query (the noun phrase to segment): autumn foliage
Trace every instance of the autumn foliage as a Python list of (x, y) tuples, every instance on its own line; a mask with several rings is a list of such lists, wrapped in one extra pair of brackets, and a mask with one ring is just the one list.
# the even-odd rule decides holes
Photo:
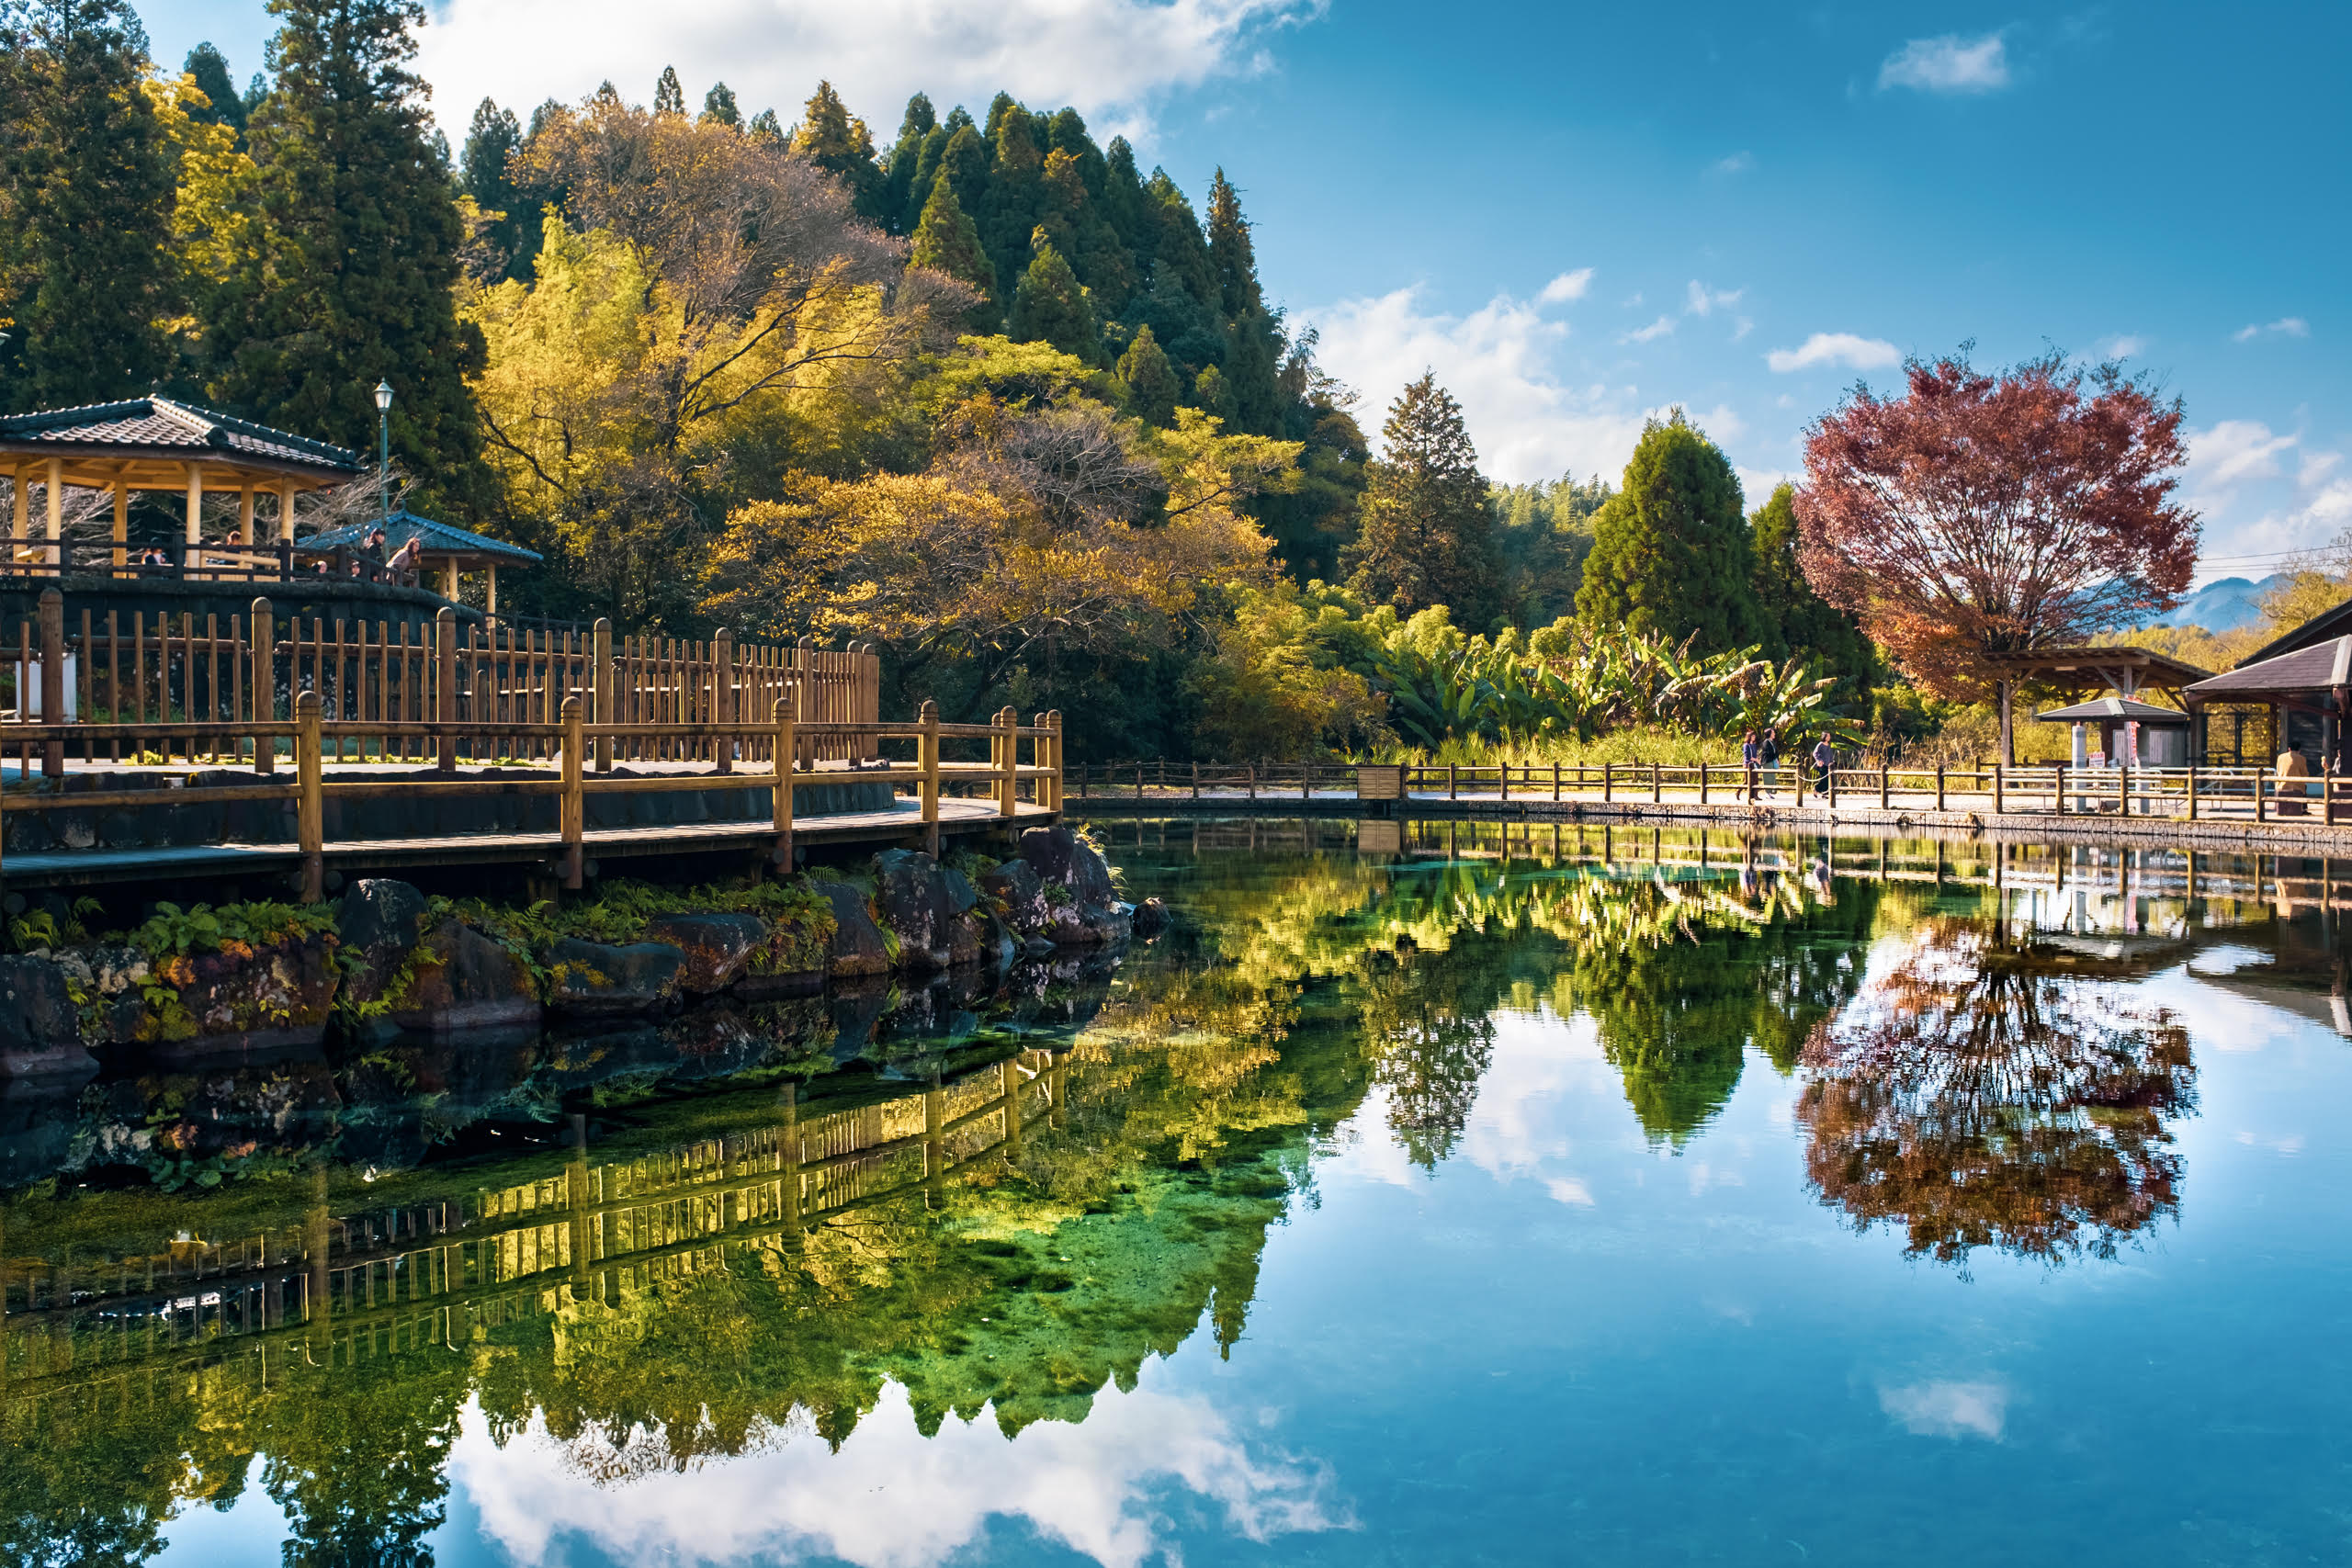
[(2171, 499), (2185, 456), (2182, 407), (2110, 365), (2079, 368), (2054, 353), (1999, 373), (1978, 371), (1961, 355), (1908, 365), (1906, 395), (1883, 399), (1863, 387), (1810, 430), (1805, 451), (1807, 479), (1796, 497), (1804, 574), (1826, 602), (1849, 611), (1907, 674), (1941, 696), (1978, 696), (1990, 676), (1986, 656), (2081, 644), (2108, 628), (2134, 625), (2174, 605), (2191, 581), (2200, 532), (2197, 515)]

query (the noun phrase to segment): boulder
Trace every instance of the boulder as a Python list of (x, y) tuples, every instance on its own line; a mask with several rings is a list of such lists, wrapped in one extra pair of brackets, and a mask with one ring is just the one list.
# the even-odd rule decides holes
[(208, 1057), (312, 1046), (322, 1041), (340, 983), (334, 937), (318, 933), (251, 949), (236, 943), (217, 953), (176, 955), (155, 963), (150, 981), (169, 993), (159, 1006), (151, 1000), (135, 1032), (137, 1041), (162, 1057)]
[(1035, 869), (1023, 860), (1016, 859), (999, 864), (981, 878), (980, 888), (997, 908), (997, 911), (1016, 935), (1025, 938), (1035, 938), (1052, 922), (1053, 909), (1046, 901), (1043, 884)]
[(1170, 924), (1170, 913), (1161, 898), (1153, 896), (1134, 908), (1132, 918), (1132, 929), (1136, 936), (1148, 940), (1164, 932)]
[(715, 912), (697, 912), (662, 916), (649, 922), (645, 931), (646, 941), (675, 946), (684, 956), (679, 983), (687, 992), (708, 996), (727, 989), (746, 976), (754, 954), (766, 944), (769, 934), (765, 922), (752, 915)]
[(952, 964), (952, 925), (956, 918), (945, 874), (929, 853), (890, 849), (875, 856), (877, 888), (875, 902), (880, 922), (899, 939), (898, 966), (904, 969), (941, 969)]
[(1109, 868), (1099, 852), (1064, 823), (1048, 827), (1030, 828), (1019, 839), (1020, 857), (1034, 868), (1042, 883), (1065, 886), (1081, 908), (1102, 908), (1116, 903)]
[(1008, 919), (1021, 934), (1041, 936), (1059, 946), (1093, 946), (1124, 940), (1131, 931), (1131, 908), (1116, 899), (1108, 865), (1098, 851), (1065, 825), (1026, 829), (1020, 838), (1021, 857), (991, 873), (990, 881), (1001, 877), (1017, 863), (1026, 863), (1041, 886), (1034, 903), (1008, 911)]
[(827, 965), (827, 975), (834, 979), (888, 974), (892, 965), (891, 954), (882, 932), (871, 915), (865, 895), (855, 887), (837, 883), (813, 882), (812, 889), (828, 899), (836, 923)]
[(458, 1035), (537, 1033), (543, 1012), (537, 985), (527, 963), (492, 935), (451, 918), (430, 930), (394, 970), (379, 979), (365, 1033), (415, 1034), (444, 1041)]
[(401, 976), (423, 934), (429, 909), (424, 896), (411, 885), (390, 879), (372, 878), (356, 881), (343, 896), (336, 922), (345, 946), (356, 955), (359, 964), (347, 976), (342, 996), (346, 1006), (363, 1006), (379, 1001)]
[(568, 938), (558, 941), (546, 956), (549, 978), (548, 1004), (556, 1010), (577, 1016), (607, 1016), (645, 1013), (668, 1007), (679, 995), (684, 955), (678, 947), (663, 942), (650, 942), (624, 945), (603, 944)]
[(63, 965), (45, 955), (0, 955), (0, 1077), (10, 1078), (42, 1078), (87, 1076), (96, 1070), (96, 1062), (83, 1044), (80, 1011)]

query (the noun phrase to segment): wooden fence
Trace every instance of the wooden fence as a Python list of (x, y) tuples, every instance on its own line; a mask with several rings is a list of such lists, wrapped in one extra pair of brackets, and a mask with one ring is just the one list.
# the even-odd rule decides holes
[(242, 1235), (75, 1258), (0, 1259), (0, 1384), (17, 1397), (221, 1352), (227, 1340), (301, 1339), (324, 1330), (338, 1350), (470, 1343), (474, 1326), (546, 1311), (551, 1284), (605, 1292), (644, 1280), (644, 1270), (711, 1262), (721, 1247), (795, 1247), (825, 1219), (890, 1201), (940, 1201), (947, 1177), (978, 1161), (1020, 1156), (1024, 1138), (1064, 1124), (1068, 1055), (1026, 1049), (959, 1079), (883, 1102), (805, 1116), (787, 1085), (773, 1125), (613, 1161), (592, 1162), (582, 1143), (560, 1170), (505, 1187), (339, 1216), (329, 1213), (322, 1183), (310, 1205)]
[[(2065, 763), (1961, 768), (1835, 768), (1825, 773), (1789, 762), (1771, 770), (1747, 770), (1739, 764), (1375, 764), (1400, 773), (1403, 795), (1419, 799), (1720, 805), (1866, 806), (1885, 809), (2166, 817), (2192, 821), (2222, 818), (2352, 822), (2352, 784), (2336, 777), (2282, 775), (2267, 769), (2241, 767), (2079, 768)], [(1094, 801), (1312, 799), (1320, 792), (1357, 799), (1363, 767), (1356, 763), (1307, 761), (1240, 765), (1178, 763), (1163, 761), (1071, 765), (1066, 781), (1072, 799)]]
[[(0, 628), (0, 752), (32, 765), (30, 725), (65, 723), (85, 728), (42, 752), (43, 772), (55, 775), (68, 761), (257, 763), (263, 768), (300, 694), (316, 694), (323, 720), (334, 726), (335, 761), (548, 760), (564, 698), (581, 695), (594, 725), (719, 728), (767, 718), (778, 695), (793, 691), (808, 730), (805, 761), (874, 756), (872, 726), (879, 720), (880, 662), (873, 649), (739, 643), (723, 632), (707, 642), (654, 636), (615, 637), (606, 620), (587, 632), (464, 622), (445, 607), (433, 626), (275, 616), (266, 598), (254, 601), (249, 615), (137, 615), (69, 604), (52, 589), (42, 594), (38, 614)], [(616, 761), (716, 761), (716, 737), (646, 732), (599, 751), (594, 766), (606, 772)], [(420, 752), (415, 725), (467, 726), (447, 755)]]

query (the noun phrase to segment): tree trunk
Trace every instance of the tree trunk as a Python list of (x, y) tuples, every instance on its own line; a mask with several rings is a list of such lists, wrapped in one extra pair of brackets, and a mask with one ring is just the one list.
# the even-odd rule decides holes
[(2016, 763), (2012, 718), (2012, 701), (2014, 682), (2004, 679), (1999, 684), (2000, 748), (2003, 766), (2014, 767)]

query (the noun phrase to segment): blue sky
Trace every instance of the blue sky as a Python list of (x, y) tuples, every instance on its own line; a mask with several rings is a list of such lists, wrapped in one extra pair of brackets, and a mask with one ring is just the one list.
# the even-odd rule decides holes
[[(2352, 6), (2145, 5), (2042, 10), (1974, 5), (1583, 6), (1356, 0), (435, 0), (423, 63), (454, 136), (484, 92), (520, 109), (548, 96), (576, 99), (606, 76), (638, 97), (673, 62), (693, 96), (723, 76), (750, 109), (773, 103), (786, 118), (821, 74), (888, 140), (910, 90), (980, 109), (1000, 85), (1035, 107), (1076, 103), (1102, 137), (1122, 129), (1198, 198), (1219, 164), (1242, 189), (1270, 292), (1321, 333), (1326, 366), (1360, 390), (1368, 428), (1404, 381), (1429, 367), (1463, 400), (1488, 472), (1507, 479), (1618, 472), (1645, 416), (1679, 403), (1731, 453), (1755, 502), (1800, 463), (1801, 430), (1860, 375), (1891, 385), (1896, 357), (1975, 342), (1979, 362), (2008, 362), (2054, 344), (2079, 355), (2119, 354), (2186, 400), (2196, 456), (2185, 488), (2207, 519), (2205, 578), (2268, 571), (2277, 553), (2324, 545), (2352, 525), (2352, 391), (2344, 370), (2346, 161), (2352, 156)], [(162, 60), (211, 38), (241, 79), (257, 67), (270, 23), (257, 0), (151, 0), (140, 9)]]

